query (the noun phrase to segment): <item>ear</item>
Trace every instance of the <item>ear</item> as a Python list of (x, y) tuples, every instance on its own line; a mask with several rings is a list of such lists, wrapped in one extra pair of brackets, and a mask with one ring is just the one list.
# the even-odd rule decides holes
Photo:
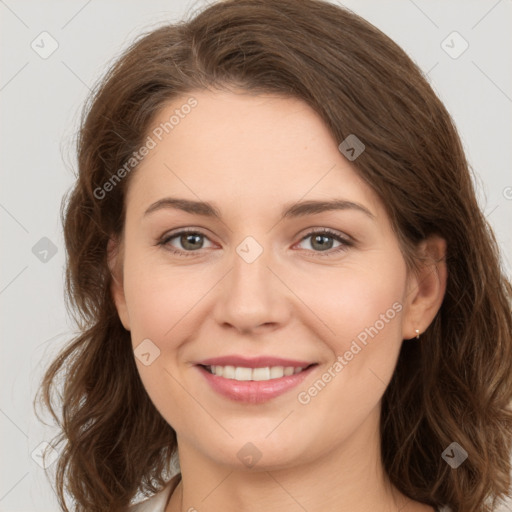
[(126, 330), (130, 330), (129, 316), (125, 298), (123, 282), (123, 250), (122, 243), (116, 239), (110, 238), (107, 247), (107, 256), (108, 264), (112, 278), (110, 290), (121, 322)]
[(407, 294), (404, 300), (405, 308), (403, 319), (403, 339), (409, 339), (416, 337), (418, 328), (420, 334), (426, 330), (433, 320), (440, 308), (445, 294), (447, 277), (446, 254), (446, 240), (436, 235), (431, 235), (419, 244), (418, 248), (419, 268), (417, 272), (411, 271), (408, 279)]

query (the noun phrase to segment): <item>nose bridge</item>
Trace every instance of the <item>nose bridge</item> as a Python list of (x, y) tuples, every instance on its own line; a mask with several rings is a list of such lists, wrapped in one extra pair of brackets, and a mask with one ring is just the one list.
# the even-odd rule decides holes
[(259, 236), (260, 242), (254, 236), (247, 236), (235, 248), (235, 253), (233, 256), (233, 267), (230, 278), (231, 295), (236, 294), (239, 300), (243, 302), (249, 302), (252, 296), (259, 302), (269, 299), (273, 288), (272, 280), (273, 276), (268, 267), (271, 266), (272, 257), (268, 242), (268, 236), (264, 241), (262, 236)]
[(282, 314), (285, 308), (282, 295), (279, 289), (279, 281), (271, 270), (273, 258), (269, 247), (268, 236), (264, 241), (262, 235), (259, 242), (254, 236), (247, 236), (235, 248), (232, 261), (232, 269), (226, 277), (217, 298), (217, 320), (221, 323), (228, 323), (238, 328), (245, 330), (256, 327), (261, 324), (282, 322)]

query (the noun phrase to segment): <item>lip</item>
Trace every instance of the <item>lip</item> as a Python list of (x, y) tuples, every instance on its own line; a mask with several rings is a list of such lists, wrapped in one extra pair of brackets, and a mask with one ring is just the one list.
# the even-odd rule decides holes
[[(240, 381), (233, 379), (228, 379), (212, 374), (201, 365), (195, 366), (202, 375), (213, 390), (224, 397), (237, 402), (249, 404), (261, 404), (287, 392), (299, 385), (318, 365), (314, 363), (297, 374), (269, 380), (265, 381)], [(273, 366), (285, 366), (280, 364), (273, 364)], [(226, 358), (217, 358), (224, 362)], [(216, 364), (227, 365), (227, 363), (218, 363)], [(253, 368), (259, 365), (254, 365), (249, 367)], [(233, 366), (242, 366), (240, 363)], [(290, 364), (287, 366), (294, 366), (294, 364)], [(276, 361), (273, 357), (271, 361)], [(304, 366), (308, 366), (307, 362)]]
[(304, 368), (315, 363), (314, 361), (306, 361), (294, 360), (270, 356), (261, 356), (254, 358), (248, 358), (243, 356), (233, 355), (227, 355), (229, 356), (224, 356), (207, 359), (199, 362), (197, 364), (205, 366), (230, 366), (251, 368), (283, 366), (284, 367), (299, 367)]

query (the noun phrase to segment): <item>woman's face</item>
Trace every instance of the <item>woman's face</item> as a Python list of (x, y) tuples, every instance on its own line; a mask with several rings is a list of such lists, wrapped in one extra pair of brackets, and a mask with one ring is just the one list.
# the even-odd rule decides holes
[[(190, 97), (177, 100), (160, 112), (153, 127), (169, 121), (177, 108), (181, 113), (161, 139), (148, 132), (156, 144), (136, 170), (128, 192), (122, 257), (123, 269), (113, 290), (122, 323), (130, 331), (140, 377), (154, 405), (177, 433), (179, 447), (213, 463), (235, 466), (286, 467), (314, 460), (336, 450), (376, 442), (381, 398), (392, 375), (403, 338), (415, 336), (410, 304), (415, 295), (415, 282), (409, 274), (388, 217), (377, 195), (360, 179), (317, 114), (303, 102), (293, 99), (244, 93), (195, 91), (196, 107), (182, 108)], [(220, 376), (209, 373), (206, 366), (216, 366)], [(339, 201), (337, 208), (325, 208), (327, 202)]]

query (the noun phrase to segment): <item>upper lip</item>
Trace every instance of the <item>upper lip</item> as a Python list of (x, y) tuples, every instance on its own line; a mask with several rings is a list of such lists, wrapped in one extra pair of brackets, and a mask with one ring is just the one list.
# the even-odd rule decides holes
[(289, 367), (297, 367), (304, 368), (316, 363), (310, 361), (296, 360), (270, 356), (262, 356), (251, 358), (235, 355), (227, 355), (203, 360), (196, 364), (204, 366), (229, 366), (253, 368), (264, 367), (274, 367), (278, 366)]

